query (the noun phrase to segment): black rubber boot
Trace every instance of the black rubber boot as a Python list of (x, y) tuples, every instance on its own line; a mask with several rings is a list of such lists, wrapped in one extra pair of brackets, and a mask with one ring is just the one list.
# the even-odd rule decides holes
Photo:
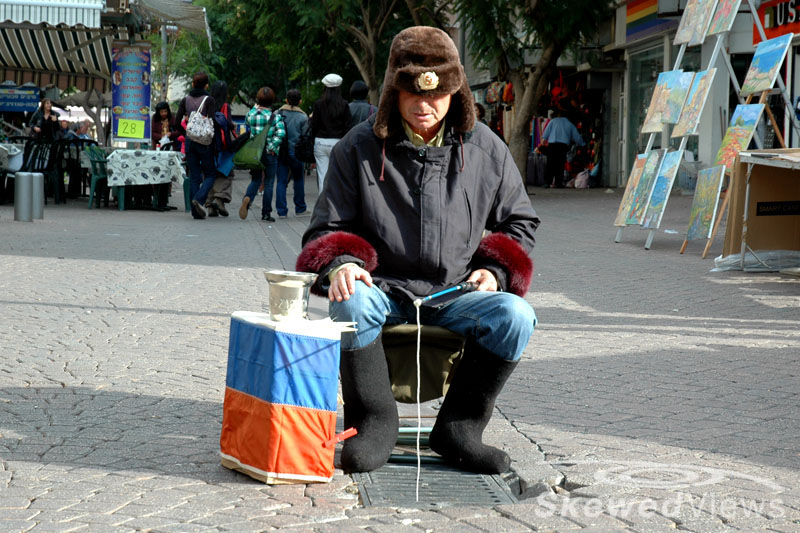
[(482, 443), (482, 434), (491, 417), (496, 399), (517, 363), (504, 360), (477, 345), (474, 341), (468, 341), (461, 361), (455, 371), (455, 375), (444, 400), (430, 437), (430, 447), (448, 462), (464, 470), (478, 473), (495, 474), (507, 471), (510, 466), (510, 459), (505, 452)]
[(340, 370), (344, 403), (344, 428), (356, 427), (358, 434), (344, 441), (341, 456), (342, 469), (345, 473), (373, 471), (386, 463), (396, 443), (399, 425), (397, 407), (391, 388), (388, 368), (380, 334), (374, 342), (362, 348), (353, 350), (341, 350)]

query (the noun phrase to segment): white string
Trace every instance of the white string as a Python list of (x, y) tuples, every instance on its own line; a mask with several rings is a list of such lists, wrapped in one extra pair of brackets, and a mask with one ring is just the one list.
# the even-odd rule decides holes
[(416, 502), (419, 502), (419, 491), (421, 467), (420, 441), (421, 429), (421, 416), (420, 399), (421, 377), (420, 349), (421, 343), (420, 303), (418, 300), (414, 302), (416, 309), (417, 335), (416, 356), (416, 370), (417, 384), (416, 393), (417, 415), (416, 449), (417, 459), (416, 492), (415, 490)]

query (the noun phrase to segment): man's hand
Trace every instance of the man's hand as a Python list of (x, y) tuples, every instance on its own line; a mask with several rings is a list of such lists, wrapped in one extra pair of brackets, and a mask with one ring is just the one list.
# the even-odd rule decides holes
[(341, 268), (331, 280), (328, 294), (330, 301), (337, 301), (348, 300), (351, 294), (355, 294), (355, 284), (356, 280), (361, 280), (368, 286), (372, 287), (372, 279), (370, 273), (355, 264), (349, 264)]
[(477, 291), (481, 291), (496, 292), (498, 288), (497, 280), (489, 270), (485, 269), (480, 269), (473, 271), (467, 281), (472, 282), (477, 284)]

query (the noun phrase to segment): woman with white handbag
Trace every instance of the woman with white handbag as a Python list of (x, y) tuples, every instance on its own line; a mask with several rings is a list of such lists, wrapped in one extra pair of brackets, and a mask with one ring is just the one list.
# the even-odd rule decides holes
[[(204, 206), (205, 198), (215, 182), (216, 170), (214, 159), (213, 137), (214, 131), (212, 116), (217, 104), (207, 91), (209, 84), (209, 78), (205, 72), (199, 71), (193, 76), (192, 89), (185, 98), (181, 100), (175, 119), (176, 127), (185, 135), (185, 146), (186, 162), (190, 183), (190, 192), (192, 208), (192, 216), (196, 219), (206, 219), (207, 212)], [(184, 116), (188, 116), (185, 127), (181, 124)]]

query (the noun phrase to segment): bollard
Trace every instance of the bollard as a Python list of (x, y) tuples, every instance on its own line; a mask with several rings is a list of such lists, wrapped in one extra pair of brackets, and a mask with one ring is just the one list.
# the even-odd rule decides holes
[(15, 177), (14, 204), (14, 221), (32, 221), (32, 196), (33, 174), (28, 172), (16, 172)]
[(40, 219), (40, 220), (44, 218), (44, 194), (45, 196), (44, 187), (44, 175), (41, 173), (32, 173), (33, 178), (32, 183), (32, 193), (31, 197), (32, 201), (32, 219)]

